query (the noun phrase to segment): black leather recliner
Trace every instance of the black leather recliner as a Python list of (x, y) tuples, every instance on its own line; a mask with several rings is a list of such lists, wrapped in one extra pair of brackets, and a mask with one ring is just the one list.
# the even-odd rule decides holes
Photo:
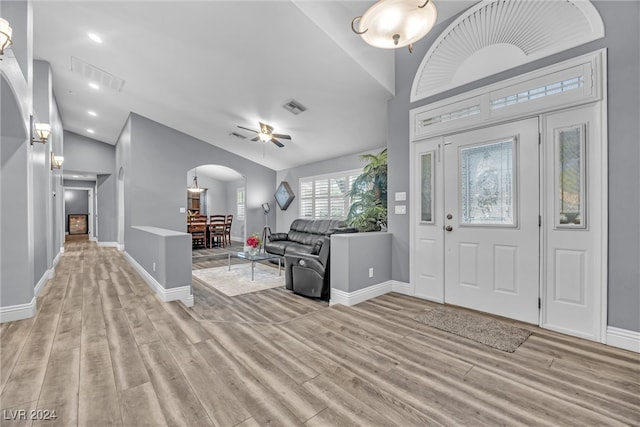
[(301, 295), (329, 300), (330, 292), (330, 237), (324, 237), (317, 242), (322, 242), (318, 254), (287, 252), (285, 255), (285, 285), (287, 289)]

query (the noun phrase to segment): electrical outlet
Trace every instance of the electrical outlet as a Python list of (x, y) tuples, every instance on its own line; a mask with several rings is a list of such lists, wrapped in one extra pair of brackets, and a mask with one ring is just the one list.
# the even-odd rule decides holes
[(370, 267), (369, 270), (369, 278), (372, 278), (374, 275), (374, 271), (373, 267)]
[(156, 264), (157, 263), (153, 262), (153, 267), (152, 265), (153, 271), (154, 273), (156, 270)]
[(182, 214), (186, 213), (186, 208), (182, 207), (180, 208), (179, 209), (179, 213), (183, 213)]

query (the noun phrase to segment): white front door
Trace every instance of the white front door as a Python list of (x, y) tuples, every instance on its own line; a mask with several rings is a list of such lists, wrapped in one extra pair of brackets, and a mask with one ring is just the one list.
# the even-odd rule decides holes
[(444, 281), (444, 302), (536, 324), (539, 320), (539, 246), (540, 242), (539, 221), (539, 139), (538, 118), (533, 118), (457, 134), (444, 138)]

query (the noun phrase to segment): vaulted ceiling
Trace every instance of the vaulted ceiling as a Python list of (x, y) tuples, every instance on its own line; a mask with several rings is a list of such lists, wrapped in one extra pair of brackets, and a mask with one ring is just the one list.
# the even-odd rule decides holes
[[(130, 111), (134, 112), (276, 170), (383, 146), (386, 141), (386, 103), (395, 93), (394, 52), (368, 46), (350, 31), (350, 20), (366, 11), (373, 1), (37, 1), (33, 2), (34, 20), (34, 58), (49, 61), (53, 70), (53, 85), (65, 129), (114, 145)], [(293, 139), (281, 149), (269, 143), (249, 141), (255, 134), (237, 129), (238, 125), (258, 129), (258, 121), (269, 123), (276, 133), (290, 134)], [(440, 22), (468, 7), (473, 2), (442, 0), (437, 3)], [(115, 89), (103, 84), (98, 90), (89, 86), (91, 79), (75, 69), (102, 71), (115, 83)], [(293, 98), (308, 109), (296, 116), (281, 107)], [(103, 41), (98, 43), (87, 37), (91, 32)], [(247, 139), (231, 136), (232, 131), (244, 135)], [(215, 159), (203, 159), (204, 164)]]

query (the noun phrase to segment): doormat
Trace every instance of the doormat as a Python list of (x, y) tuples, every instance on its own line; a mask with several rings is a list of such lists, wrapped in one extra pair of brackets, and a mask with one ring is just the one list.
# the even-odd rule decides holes
[(258, 263), (255, 264), (254, 281), (251, 280), (251, 263), (245, 263), (241, 264), (232, 264), (230, 269), (226, 266), (194, 270), (192, 275), (206, 285), (211, 287), (219, 291), (228, 296), (235, 296), (258, 291), (279, 287), (284, 287), (284, 272), (279, 276), (278, 269)]
[(512, 353), (531, 335), (531, 331), (517, 327), (493, 318), (446, 307), (438, 307), (414, 317), (416, 321), (472, 340), (486, 345), (499, 350)]

